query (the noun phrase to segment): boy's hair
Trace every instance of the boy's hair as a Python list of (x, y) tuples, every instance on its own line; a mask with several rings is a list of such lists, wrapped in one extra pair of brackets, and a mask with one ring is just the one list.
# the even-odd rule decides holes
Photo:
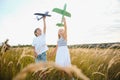
[(38, 29), (40, 28), (36, 28), (34, 32), (34, 35), (37, 36), (37, 34), (36, 34)]

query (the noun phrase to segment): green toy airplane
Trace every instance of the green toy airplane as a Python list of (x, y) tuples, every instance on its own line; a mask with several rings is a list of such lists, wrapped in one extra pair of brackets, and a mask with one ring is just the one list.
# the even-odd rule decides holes
[[(64, 8), (63, 10), (58, 8), (54, 8), (52, 11), (62, 15), (62, 19), (65, 17), (63, 16), (71, 17), (71, 14), (70, 13), (66, 11), (67, 3), (66, 5), (65, 3)], [(56, 26), (61, 27), (65, 25), (63, 24), (62, 21), (61, 19), (61, 23), (57, 23)]]

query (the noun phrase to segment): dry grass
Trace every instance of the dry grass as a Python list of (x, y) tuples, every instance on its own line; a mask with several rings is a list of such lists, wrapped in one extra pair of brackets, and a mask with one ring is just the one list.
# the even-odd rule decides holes
[[(14, 76), (14, 80), (53, 80), (62, 80), (60, 79), (67, 80), (72, 80), (74, 77), (74, 80), (113, 80), (120, 80), (120, 49), (113, 49), (111, 48), (117, 45), (113, 45), (107, 49), (93, 48), (71, 48), (70, 51), (71, 61), (73, 65), (70, 67), (61, 67), (53, 63), (55, 60), (55, 54), (53, 57), (49, 58), (48, 57), (48, 61), (52, 61), (50, 62), (34, 64), (33, 49), (29, 48), (13, 48), (9, 50), (4, 54), (1, 56), (0, 57), (0, 80), (11, 80)], [(50, 54), (53, 49), (54, 48), (50, 48), (47, 55), (51, 55)], [(118, 44), (117, 46), (119, 46)], [(75, 65), (77, 66), (74, 66)]]
[[(42, 80), (57, 80), (55, 79), (59, 80), (63, 79), (65, 80), (69, 80), (73, 78), (76, 80), (89, 80), (89, 78), (87, 77), (82, 73), (80, 69), (79, 70), (76, 66), (62, 67), (61, 67), (52, 62), (39, 62), (41, 63), (33, 64), (32, 64), (23, 69), (13, 80), (24, 80), (28, 79), (28, 75), (29, 77), (29, 80), (39, 80), (37, 79)], [(32, 76), (29, 76), (30, 74)]]

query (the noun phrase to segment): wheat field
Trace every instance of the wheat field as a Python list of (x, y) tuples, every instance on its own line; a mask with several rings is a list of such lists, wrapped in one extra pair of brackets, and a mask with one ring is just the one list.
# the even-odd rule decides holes
[(30, 47), (25, 47), (21, 48), (21, 47), (14, 48), (10, 48), (7, 52), (3, 53), (0, 53), (0, 80), (120, 80), (120, 49), (115, 48), (111, 48), (114, 46), (112, 46), (108, 48), (102, 48), (104, 49), (98, 48), (69, 48), (71, 60), (72, 66), (66, 67), (61, 67), (57, 65), (54, 63), (55, 59), (55, 55), (51, 57), (49, 57), (50, 54), (53, 49), (53, 47), (50, 47), (47, 53), (47, 62), (42, 62), (35, 64), (34, 57), (33, 49)]

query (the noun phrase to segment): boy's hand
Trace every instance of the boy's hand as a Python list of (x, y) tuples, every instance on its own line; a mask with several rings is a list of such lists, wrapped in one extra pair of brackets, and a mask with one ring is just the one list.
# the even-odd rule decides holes
[(50, 58), (55, 55), (53, 54), (55, 53), (50, 52), (52, 53), (49, 53), (48, 57)]
[(34, 54), (35, 58), (39, 57), (38, 56), (36, 52)]
[(43, 29), (43, 33), (46, 34), (46, 20), (45, 22), (46, 17), (47, 16), (43, 17), (43, 25), (44, 25)]
[(46, 18), (46, 16), (44, 16), (43, 19), (44, 21)]

